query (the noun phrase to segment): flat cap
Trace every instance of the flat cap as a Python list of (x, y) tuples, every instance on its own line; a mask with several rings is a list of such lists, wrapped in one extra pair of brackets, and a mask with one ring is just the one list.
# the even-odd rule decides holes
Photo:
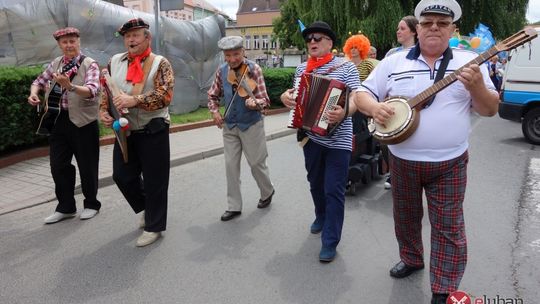
[(218, 42), (218, 47), (222, 50), (231, 50), (238, 49), (243, 47), (243, 38), (239, 36), (228, 36), (221, 38)]
[(136, 19), (131, 19), (129, 20), (125, 23), (118, 29), (118, 33), (123, 36), (126, 32), (133, 29), (144, 28), (149, 29), (149, 25), (146, 21), (141, 18), (134, 18)]
[(53, 33), (53, 37), (57, 40), (59, 40), (61, 37), (69, 35), (75, 35), (78, 37), (80, 37), (80, 33), (78, 29), (73, 27), (68, 27), (60, 29), (59, 29)]

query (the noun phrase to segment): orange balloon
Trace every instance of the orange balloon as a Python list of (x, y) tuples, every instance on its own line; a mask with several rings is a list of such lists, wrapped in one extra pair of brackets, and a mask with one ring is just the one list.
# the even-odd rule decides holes
[(470, 41), (470, 43), (471, 47), (475, 49), (479, 47), (481, 43), (481, 39), (478, 37), (473, 37)]

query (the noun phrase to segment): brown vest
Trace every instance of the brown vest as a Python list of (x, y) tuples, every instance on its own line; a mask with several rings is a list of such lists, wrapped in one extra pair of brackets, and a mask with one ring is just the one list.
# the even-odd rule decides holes
[[(96, 94), (98, 95), (93, 98), (85, 98), (73, 92), (67, 91), (68, 109), (70, 121), (78, 127), (82, 127), (98, 119), (99, 101), (99, 87)], [(71, 81), (72, 85), (84, 86), (84, 80), (89, 67), (95, 60), (86, 56), (78, 70), (77, 74)], [(62, 66), (61, 61), (64, 56), (59, 56), (51, 63), (56, 70)], [(52, 86), (47, 93), (46, 91), (46, 97), (50, 92)]]

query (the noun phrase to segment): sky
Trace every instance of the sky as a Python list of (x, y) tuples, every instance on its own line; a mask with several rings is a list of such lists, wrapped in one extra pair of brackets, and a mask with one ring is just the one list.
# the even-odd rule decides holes
[[(208, 2), (212, 4), (212, 5), (228, 14), (231, 18), (236, 19), (236, 13), (238, 8), (239, 0), (205, 0)], [(540, 0), (529, 0), (529, 8), (526, 17), (529, 22), (536, 22), (540, 21)]]

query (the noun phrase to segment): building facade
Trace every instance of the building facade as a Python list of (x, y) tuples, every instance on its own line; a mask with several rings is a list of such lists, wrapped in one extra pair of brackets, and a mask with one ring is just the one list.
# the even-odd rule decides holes
[(279, 0), (239, 0), (239, 8), (236, 16), (237, 19), (235, 24), (231, 24), (226, 28), (227, 35), (235, 35), (242, 36), (245, 42), (246, 56), (250, 59), (254, 60), (262, 66), (275, 67), (280, 66), (282, 55), (278, 44), (275, 40), (274, 42), (272, 20), (280, 16)]
[[(233, 21), (230, 17), (213, 6), (209, 3), (203, 0), (183, 0), (183, 10), (176, 10), (162, 11), (159, 13), (163, 16), (181, 20), (194, 21), (218, 14), (222, 15), (226, 19), (226, 25)], [(124, 0), (123, 2), (125, 7), (135, 10), (145, 12), (152, 14), (154, 13), (154, 0)]]

